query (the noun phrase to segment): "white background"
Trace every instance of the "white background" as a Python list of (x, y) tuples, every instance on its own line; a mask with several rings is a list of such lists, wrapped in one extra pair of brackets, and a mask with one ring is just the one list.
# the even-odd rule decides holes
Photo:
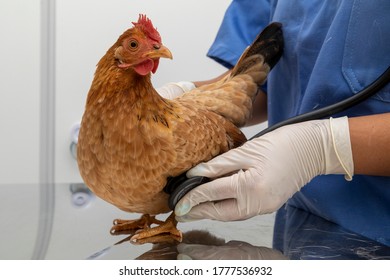
[(0, 84), (0, 183), (25, 182), (38, 182), (39, 141), (39, 128), (40, 96), (39, 92), (40, 74), (40, 0), (0, 0)]

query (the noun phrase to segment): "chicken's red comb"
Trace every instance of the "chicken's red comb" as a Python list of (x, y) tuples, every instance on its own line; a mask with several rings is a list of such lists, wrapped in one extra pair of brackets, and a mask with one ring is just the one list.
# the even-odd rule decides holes
[(151, 21), (146, 15), (140, 14), (139, 17), (138, 22), (132, 22), (134, 26), (140, 28), (147, 36), (153, 40), (157, 41), (157, 42), (161, 43), (161, 37), (159, 33), (155, 27), (153, 25)]

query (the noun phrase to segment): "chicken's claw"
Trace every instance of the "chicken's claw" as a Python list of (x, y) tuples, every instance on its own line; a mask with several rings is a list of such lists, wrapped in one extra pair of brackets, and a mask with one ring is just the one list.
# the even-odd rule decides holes
[[(127, 234), (133, 234), (130, 238), (130, 243), (139, 245), (147, 243), (176, 243), (182, 241), (182, 234), (176, 227), (177, 223), (173, 214), (170, 215), (165, 222), (158, 220), (153, 216), (146, 214), (137, 220), (124, 220), (118, 219), (114, 220), (114, 224), (110, 231), (112, 235)], [(159, 225), (155, 227), (151, 227), (152, 224), (156, 224)]]
[(173, 226), (168, 223), (156, 227), (148, 229), (142, 230), (137, 231), (136, 234), (131, 237), (130, 239), (130, 243), (139, 245), (147, 243), (180, 243), (182, 240), (182, 233)]
[(154, 217), (156, 216), (151, 216), (147, 214), (143, 214), (139, 219), (132, 220), (128, 220), (116, 219), (113, 221), (113, 225), (110, 231), (111, 235), (129, 234), (133, 234), (137, 231), (141, 229), (145, 229), (150, 228), (151, 224), (156, 224), (160, 225), (163, 224), (163, 221), (158, 220)]

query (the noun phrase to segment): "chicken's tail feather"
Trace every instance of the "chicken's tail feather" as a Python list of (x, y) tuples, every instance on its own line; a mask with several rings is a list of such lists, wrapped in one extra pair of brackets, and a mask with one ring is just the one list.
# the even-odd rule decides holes
[[(232, 71), (231, 76), (235, 76), (239, 74), (250, 74), (257, 81), (261, 84), (264, 82), (264, 74), (267, 75), (270, 69), (272, 69), (279, 60), (283, 53), (284, 43), (282, 29), (282, 24), (277, 22), (273, 22), (266, 27), (256, 38), (253, 42), (244, 52), (235, 66)], [(255, 74), (259, 72), (265, 73), (259, 76)], [(264, 66), (268, 65), (268, 67)]]
[(244, 52), (239, 61), (233, 69), (231, 74), (215, 83), (207, 84), (193, 90), (179, 97), (180, 102), (187, 102), (187, 100), (191, 100), (203, 108), (205, 108), (225, 118), (238, 127), (244, 126), (252, 114), (252, 107), (260, 86), (266, 81), (269, 71), (277, 62), (281, 56), (283, 51), (283, 37), (280, 23), (270, 23), (257, 37), (254, 41)]

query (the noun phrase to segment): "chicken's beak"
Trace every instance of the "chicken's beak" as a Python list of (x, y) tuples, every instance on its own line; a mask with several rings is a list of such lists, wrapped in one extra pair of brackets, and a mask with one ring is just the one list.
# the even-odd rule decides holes
[(172, 53), (171, 52), (168, 48), (163, 45), (155, 45), (153, 50), (147, 53), (146, 56), (149, 58), (153, 59), (162, 58), (166, 58), (173, 59)]

